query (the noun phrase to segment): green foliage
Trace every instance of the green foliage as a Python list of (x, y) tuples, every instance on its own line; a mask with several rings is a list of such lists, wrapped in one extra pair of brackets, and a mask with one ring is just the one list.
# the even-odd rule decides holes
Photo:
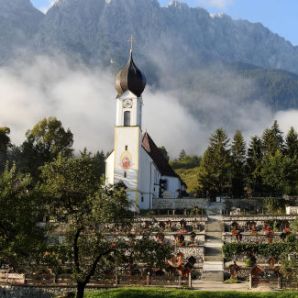
[(38, 170), (40, 166), (55, 159), (59, 155), (67, 157), (72, 155), (73, 136), (70, 130), (65, 130), (63, 127), (61, 122), (55, 118), (52, 117), (46, 118), (37, 123), (33, 128), (26, 133), (26, 139), (21, 148), (16, 151), (16, 158), (19, 165), (23, 171), (31, 173), (34, 177), (38, 177)]
[(288, 192), (292, 193), (291, 184), (293, 178), (296, 184), (297, 174), (297, 166), (292, 159), (288, 157), (283, 155), (280, 150), (276, 150), (274, 154), (270, 154), (266, 155), (263, 161), (261, 172), (262, 178), (265, 186), (268, 188), (267, 193), (274, 195), (278, 195), (287, 194)]
[(198, 182), (198, 174), (199, 168), (197, 167), (193, 167), (195, 168), (186, 169), (180, 168), (182, 169), (177, 169), (176, 172), (186, 184), (187, 186), (187, 192), (192, 195), (195, 195), (199, 187)]
[(290, 226), (291, 228), (294, 232), (298, 233), (298, 218), (295, 219), (295, 220), (291, 222)]
[(286, 137), (285, 152), (286, 155), (291, 158), (297, 158), (298, 154), (298, 135), (294, 128), (292, 127), (291, 127)]
[[(44, 165), (41, 169), (41, 182), (40, 189), (46, 199), (47, 198), (49, 216), (56, 222), (59, 222), (60, 231), (62, 222), (66, 223), (62, 229), (65, 240), (62, 245), (58, 243), (54, 246), (50, 246), (51, 252), (45, 259), (52, 267), (57, 268), (57, 265), (64, 262), (68, 264), (75, 280), (78, 286), (78, 297), (83, 297), (84, 288), (89, 282), (91, 278), (95, 273), (100, 263), (105, 261), (112, 253), (116, 251), (121, 239), (108, 237), (110, 230), (115, 223), (125, 225), (130, 223), (131, 215), (125, 189), (119, 186), (106, 188), (102, 187), (99, 179), (94, 170), (94, 162), (91, 156), (85, 152), (78, 158), (73, 157), (69, 158), (59, 155), (57, 159)], [(54, 231), (54, 235), (59, 236), (59, 231)]]
[(73, 136), (70, 130), (65, 130), (62, 125), (61, 121), (60, 121), (53, 117), (49, 117), (44, 119), (39, 122), (30, 130), (26, 133), (27, 141), (30, 144), (39, 152), (40, 152), (46, 156), (48, 155), (49, 160), (50, 160), (56, 157), (60, 154), (64, 156), (70, 156), (72, 153)]
[(283, 138), (282, 133), (276, 120), (273, 124), (270, 129), (265, 129), (262, 140), (263, 142), (263, 146), (264, 154), (267, 155), (274, 155), (276, 151), (283, 151), (284, 146), (284, 142)]
[(165, 260), (169, 258), (173, 252), (174, 249), (172, 245), (165, 243), (160, 243), (150, 238), (150, 232), (146, 235), (142, 235), (144, 236), (140, 239), (136, 239), (134, 244), (131, 246), (133, 250), (134, 259), (135, 263), (141, 263), (146, 265), (146, 267), (151, 269), (156, 268), (165, 268)]
[(232, 193), (234, 197), (238, 198), (243, 197), (244, 193), (245, 178), (245, 174), (246, 152), (246, 147), (244, 139), (240, 131), (237, 131), (234, 136), (231, 148), (232, 158)]
[(42, 210), (38, 194), (32, 188), (31, 177), (28, 175), (19, 174), (15, 166), (10, 169), (6, 168), (4, 172), (0, 177), (0, 263), (12, 265), (15, 269), (24, 270), (25, 266), (30, 264), (31, 260), (41, 252), (43, 240), (43, 229), (39, 228), (36, 224), (41, 218)]
[(259, 195), (262, 193), (263, 187), (262, 175), (261, 175), (263, 155), (262, 147), (262, 143), (261, 139), (256, 136), (255, 136), (251, 138), (251, 139), (247, 154), (246, 167), (247, 167), (246, 171), (247, 177), (246, 175), (246, 180), (247, 186), (249, 189), (250, 194)]
[(226, 243), (223, 247), (223, 253), (226, 260), (228, 261), (232, 260), (236, 256), (247, 256), (252, 254), (256, 256), (258, 255), (266, 257), (273, 257), (279, 259), (282, 254), (286, 252), (288, 253), (296, 250), (296, 246), (297, 242), (292, 242), (290, 243), (259, 244), (255, 243)]
[(10, 129), (7, 127), (0, 127), (0, 152), (6, 152), (10, 144), (10, 139), (9, 135), (10, 133)]
[(0, 173), (2, 173), (5, 167), (5, 166), (7, 159), (7, 152), (9, 147), (11, 146), (9, 134), (10, 134), (10, 129), (7, 127), (0, 127)]
[(235, 291), (231, 292), (228, 291), (224, 292), (208, 292), (202, 291), (182, 290), (172, 289), (150, 288), (121, 288), (119, 289), (108, 290), (98, 291), (88, 291), (86, 297), (89, 298), (137, 298), (141, 297), (146, 298), (169, 298), (167, 297), (176, 298), (237, 298), (298, 298), (298, 292), (287, 292), (289, 291), (281, 292), (239, 292)]
[(229, 193), (231, 188), (231, 162), (229, 144), (229, 140), (226, 134), (223, 129), (218, 129), (211, 137), (209, 146), (205, 152), (203, 156), (201, 164), (199, 168), (199, 173), (198, 178), (199, 182), (199, 186), (201, 186), (200, 192), (201, 192), (212, 197)]
[(171, 160), (170, 159), (170, 158), (166, 149), (163, 145), (162, 147), (159, 147), (159, 149), (162, 154), (167, 161)]
[(265, 197), (263, 206), (267, 214), (284, 214), (285, 212), (285, 200), (280, 198), (276, 198), (274, 197), (272, 198), (266, 198)]
[(185, 151), (183, 149), (178, 156), (180, 157), (170, 162), (171, 165), (173, 169), (177, 170), (180, 169), (193, 169), (194, 167), (198, 167), (200, 163), (200, 158), (197, 156), (193, 155), (187, 155)]

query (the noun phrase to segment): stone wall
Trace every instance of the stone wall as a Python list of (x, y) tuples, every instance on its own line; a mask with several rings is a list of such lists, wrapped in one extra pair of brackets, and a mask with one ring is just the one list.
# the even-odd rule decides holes
[(152, 206), (153, 209), (163, 210), (170, 209), (174, 210), (177, 209), (191, 209), (196, 207), (201, 209), (205, 209), (208, 207), (209, 201), (208, 199), (195, 198), (191, 198), (171, 199), (162, 199), (158, 198), (160, 199), (153, 199)]

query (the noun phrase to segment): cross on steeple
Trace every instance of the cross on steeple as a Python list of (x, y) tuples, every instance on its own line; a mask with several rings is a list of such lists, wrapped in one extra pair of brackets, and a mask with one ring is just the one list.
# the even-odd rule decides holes
[(130, 49), (131, 53), (133, 49), (133, 44), (135, 41), (135, 37), (134, 39), (133, 35), (131, 35), (128, 41), (130, 42)]

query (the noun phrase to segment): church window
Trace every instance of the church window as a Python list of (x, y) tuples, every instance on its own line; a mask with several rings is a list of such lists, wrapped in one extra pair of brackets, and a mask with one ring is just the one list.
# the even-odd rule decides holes
[(128, 177), (127, 176), (127, 172), (125, 170), (124, 174), (124, 178)]
[(142, 195), (141, 200), (141, 202), (144, 202), (144, 197)]
[(124, 126), (130, 126), (131, 120), (131, 112), (129, 111), (125, 111), (124, 114)]

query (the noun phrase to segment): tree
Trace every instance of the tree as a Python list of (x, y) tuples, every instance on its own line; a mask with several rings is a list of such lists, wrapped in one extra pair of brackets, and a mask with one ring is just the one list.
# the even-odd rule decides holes
[(199, 168), (199, 176), (198, 174), (199, 185), (201, 186), (201, 190), (205, 195), (209, 195), (212, 197), (229, 193), (231, 188), (231, 162), (229, 144), (229, 140), (226, 134), (223, 129), (217, 129), (211, 137), (209, 146), (205, 152)]
[(21, 155), (20, 160), (22, 161), (21, 165), (22, 171), (29, 172), (35, 177), (38, 175), (38, 168), (45, 163), (53, 160), (60, 154), (64, 156), (68, 157), (72, 155), (73, 135), (70, 130), (65, 130), (63, 127), (61, 122), (55, 118), (51, 117), (42, 120), (35, 125), (31, 130), (27, 131), (26, 136), (26, 140), (23, 144), (21, 150)]
[(266, 129), (263, 134), (263, 146), (264, 154), (266, 155), (270, 154), (273, 155), (278, 150), (282, 152), (284, 147), (284, 142), (282, 133), (276, 120), (270, 129)]
[(243, 136), (242, 135), (240, 131), (237, 131), (234, 136), (231, 148), (232, 158), (232, 193), (234, 197), (242, 197), (244, 193), (245, 175), (246, 152), (246, 147)]
[(42, 180), (41, 189), (44, 195), (48, 200), (50, 214), (60, 228), (63, 227), (65, 240), (58, 248), (62, 246), (65, 249), (57, 249), (55, 253), (57, 260), (67, 258), (67, 263), (77, 284), (77, 297), (82, 298), (84, 294), (84, 290), (91, 278), (95, 273), (100, 262), (103, 267), (104, 260), (116, 251), (118, 246), (119, 238), (111, 237), (111, 232), (116, 225), (122, 225), (126, 226), (130, 223), (131, 215), (125, 189), (117, 186), (113, 187), (105, 188), (101, 186), (97, 176), (94, 174), (92, 157), (84, 153), (80, 158), (67, 158), (60, 155), (57, 159), (44, 165), (41, 170), (41, 176)]
[(10, 134), (10, 129), (7, 127), (0, 127), (0, 173), (4, 171), (6, 160), (7, 162), (7, 154), (8, 150), (11, 145), (9, 134)]
[(90, 160), (92, 163), (92, 168), (94, 176), (99, 182), (100, 180), (100, 178), (104, 175), (105, 171), (105, 161), (106, 157), (103, 151), (99, 152), (98, 150), (95, 154), (91, 154), (93, 153), (87, 151), (87, 149), (84, 149), (81, 153), (81, 157), (91, 158), (90, 159)]
[(262, 168), (261, 173), (265, 186), (267, 186), (267, 189), (270, 194), (275, 196), (282, 195), (287, 183), (286, 178), (287, 164), (286, 159), (278, 149), (273, 155), (267, 155), (264, 159)]
[(262, 177), (261, 173), (262, 165), (263, 158), (262, 143), (261, 139), (256, 136), (252, 137), (250, 142), (247, 154), (246, 170), (247, 176), (246, 181), (247, 179), (247, 184), (251, 190), (252, 194), (256, 195), (260, 195), (262, 193), (263, 189)]
[(19, 174), (15, 166), (10, 169), (6, 168), (0, 178), (0, 263), (4, 263), (10, 265), (16, 270), (24, 270), (24, 266), (29, 265), (33, 259), (35, 263), (42, 250), (44, 239), (44, 230), (40, 228), (37, 224), (40, 220), (43, 212), (42, 205), (37, 194), (32, 188), (32, 178), (28, 175)]
[(151, 272), (154, 268), (163, 269), (167, 266), (165, 260), (170, 258), (170, 257), (174, 252), (174, 246), (170, 244), (165, 242), (161, 243), (152, 239), (152, 232), (148, 232), (144, 234), (140, 239), (134, 239), (134, 240), (129, 247), (133, 256), (135, 263), (140, 263), (145, 265)]
[(161, 153), (168, 162), (170, 159), (168, 152), (164, 146), (160, 147), (159, 148), (159, 149)]
[(286, 137), (285, 152), (286, 155), (291, 158), (298, 158), (298, 135), (294, 128), (292, 127), (291, 127)]
[(186, 157), (186, 153), (184, 149), (180, 152), (179, 156), (180, 157), (177, 159), (182, 160)]

